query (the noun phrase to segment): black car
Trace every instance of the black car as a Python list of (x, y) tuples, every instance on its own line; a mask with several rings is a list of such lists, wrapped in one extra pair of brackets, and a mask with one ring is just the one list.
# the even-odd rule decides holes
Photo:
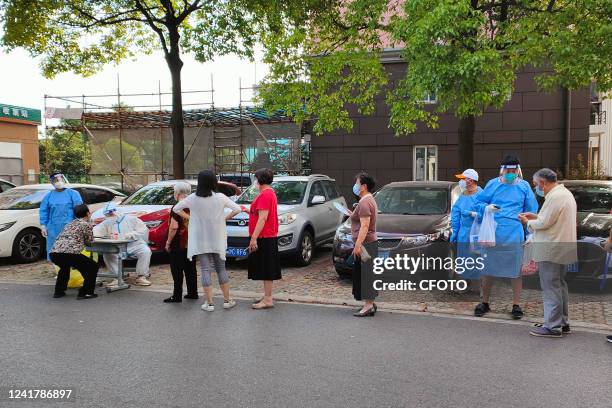
[[(451, 233), (450, 220), (451, 207), (458, 197), (459, 189), (456, 182), (435, 181), (423, 182), (406, 181), (387, 184), (374, 194), (378, 207), (377, 224), (377, 230), (379, 249), (379, 256), (388, 256), (399, 252), (404, 253), (408, 252), (412, 255), (438, 256), (447, 257), (449, 253), (439, 253), (439, 251), (449, 251), (451, 246), (435, 244), (448, 242)], [(351, 236), (350, 219), (338, 227), (334, 240), (332, 257), (335, 268), (339, 274), (352, 274), (352, 267), (346, 263), (353, 249), (353, 244)]]
[[(612, 181), (594, 180), (566, 180), (559, 182), (571, 191), (575, 198), (577, 205), (577, 233), (578, 243), (577, 247), (579, 262), (568, 270), (567, 278), (568, 282), (575, 279), (595, 280), (599, 281), (603, 278), (607, 253), (604, 246), (612, 227)], [(609, 273), (607, 279), (612, 278)]]

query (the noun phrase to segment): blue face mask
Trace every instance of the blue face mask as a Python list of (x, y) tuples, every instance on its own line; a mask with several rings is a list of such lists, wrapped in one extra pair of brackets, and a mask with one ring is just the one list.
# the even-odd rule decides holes
[(535, 189), (535, 194), (541, 197), (545, 197), (545, 193), (544, 192), (540, 187), (538, 184)]
[(515, 180), (517, 176), (517, 174), (515, 173), (506, 173), (505, 175), (504, 173), (504, 178), (507, 183), (513, 183)]
[(360, 185), (357, 183), (355, 183), (352, 189), (353, 194), (357, 196), (361, 195), (360, 194)]
[(463, 192), (467, 190), (467, 184), (465, 180), (463, 179), (461, 179), (458, 183), (460, 190)]

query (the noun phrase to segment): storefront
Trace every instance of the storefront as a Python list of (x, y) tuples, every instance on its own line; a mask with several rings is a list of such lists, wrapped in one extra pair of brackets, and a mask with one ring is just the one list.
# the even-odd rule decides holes
[(40, 170), (39, 163), (38, 126), (41, 122), (41, 114), (40, 110), (4, 104), (0, 103), (0, 178), (18, 185), (37, 183)]

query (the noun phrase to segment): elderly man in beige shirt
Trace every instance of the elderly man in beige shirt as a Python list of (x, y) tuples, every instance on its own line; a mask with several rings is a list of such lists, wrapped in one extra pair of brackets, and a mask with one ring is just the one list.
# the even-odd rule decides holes
[(554, 171), (545, 168), (536, 172), (533, 177), (537, 195), (545, 197), (545, 201), (538, 214), (528, 213), (519, 214), (519, 218), (533, 236), (531, 252), (532, 259), (538, 263), (540, 282), (543, 293), (544, 313), (544, 323), (542, 327), (531, 330), (529, 334), (540, 337), (560, 338), (564, 334), (571, 333), (568, 318), (568, 291), (565, 275), (568, 265), (577, 262), (576, 239), (576, 203), (572, 193), (561, 184), (557, 184), (557, 176)]

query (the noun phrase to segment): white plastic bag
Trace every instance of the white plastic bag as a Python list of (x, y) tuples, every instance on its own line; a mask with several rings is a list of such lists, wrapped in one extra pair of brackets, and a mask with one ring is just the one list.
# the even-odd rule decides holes
[(479, 223), (477, 218), (475, 218), (470, 229), (469, 236), (469, 247), (470, 251), (476, 253), (480, 253), (480, 248), (478, 244), (478, 239), (480, 228), (480, 223)]
[(494, 212), (490, 209), (486, 207), (484, 214), (482, 222), (480, 228), (478, 236), (478, 242), (481, 247), (494, 247), (496, 244), (495, 235), (497, 224), (494, 218)]

